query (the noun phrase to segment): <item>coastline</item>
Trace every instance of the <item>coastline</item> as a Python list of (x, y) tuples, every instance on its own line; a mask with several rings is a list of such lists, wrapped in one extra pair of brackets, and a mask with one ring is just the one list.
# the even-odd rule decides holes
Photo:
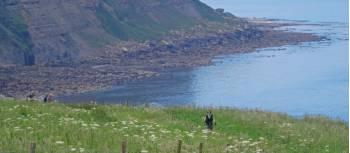
[[(255, 28), (242, 29), (237, 31), (221, 31), (207, 34), (197, 33), (192, 34), (175, 33), (174, 35), (157, 42), (147, 42), (147, 44), (138, 44), (132, 43), (114, 48), (109, 48), (110, 50), (121, 49), (125, 51), (120, 54), (114, 54), (107, 49), (104, 57), (99, 57), (73, 64), (60, 64), (48, 67), (46, 66), (33, 66), (29, 67), (17, 66), (0, 66), (0, 93), (7, 97), (24, 98), (27, 93), (33, 91), (40, 95), (51, 92), (57, 95), (66, 95), (91, 91), (95, 91), (104, 89), (121, 84), (128, 81), (156, 76), (162, 71), (177, 68), (189, 68), (211, 64), (211, 60), (218, 55), (252, 52), (259, 48), (276, 47), (285, 45), (298, 44), (304, 42), (321, 41), (326, 39), (326, 38), (307, 33), (292, 32), (277, 30), (274, 28), (296, 25), (308, 25), (311, 23), (303, 23), (296, 21), (292, 21), (284, 22), (280, 20), (266, 19), (248, 19), (250, 26)], [(133, 49), (127, 49), (130, 45), (137, 46)], [(178, 35), (183, 35), (178, 39)]]

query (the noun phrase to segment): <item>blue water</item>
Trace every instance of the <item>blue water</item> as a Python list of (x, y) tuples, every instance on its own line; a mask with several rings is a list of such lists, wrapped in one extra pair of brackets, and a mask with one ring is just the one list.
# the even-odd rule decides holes
[[(310, 20), (310, 23), (322, 23), (322, 26), (312, 25), (307, 26), (285, 27), (285, 30), (309, 32), (325, 36), (331, 39), (330, 41), (309, 43), (305, 43), (298, 45), (260, 49), (256, 52), (244, 54), (237, 54), (226, 56), (219, 56), (214, 60), (214, 64), (189, 70), (180, 70), (167, 72), (156, 78), (132, 82), (103, 91), (86, 93), (72, 96), (60, 97), (65, 101), (95, 101), (111, 103), (115, 102), (152, 103), (159, 105), (187, 105), (210, 106), (223, 106), (266, 110), (285, 113), (295, 116), (301, 116), (306, 114), (327, 116), (348, 121), (348, 90), (348, 28), (347, 13), (347, 8), (341, 7), (348, 1), (337, 1), (315, 0), (303, 1), (297, 0), (286, 3), (275, 0), (267, 0), (262, 3), (257, 0), (239, 0), (235, 1), (225, 0), (205, 0), (214, 7), (222, 7), (229, 11), (242, 16), (251, 16), (280, 18)], [(309, 16), (302, 13), (310, 3), (310, 7), (313, 12)], [(323, 16), (327, 12), (337, 6), (340, 6), (335, 13)], [(288, 6), (288, 10), (281, 13), (277, 12)], [(259, 5), (252, 2), (259, 2)]]

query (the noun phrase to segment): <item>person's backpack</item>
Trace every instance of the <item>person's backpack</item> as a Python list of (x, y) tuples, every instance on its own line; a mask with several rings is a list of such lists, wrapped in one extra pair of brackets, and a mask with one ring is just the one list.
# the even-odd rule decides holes
[(43, 102), (44, 100), (44, 103), (48, 102), (48, 95), (45, 96)]

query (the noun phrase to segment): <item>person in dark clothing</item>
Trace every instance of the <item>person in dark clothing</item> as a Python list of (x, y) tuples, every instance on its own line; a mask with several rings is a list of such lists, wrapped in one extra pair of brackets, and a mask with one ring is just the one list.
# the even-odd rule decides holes
[(32, 92), (30, 94), (26, 96), (26, 99), (30, 101), (33, 101), (35, 96), (35, 94), (36, 93)]
[(205, 121), (207, 128), (207, 129), (212, 130), (213, 130), (213, 126), (214, 120), (213, 114), (211, 110), (208, 110), (207, 115), (206, 113)]
[(45, 96), (43, 100), (44, 103), (47, 103), (48, 101), (48, 95), (45, 95)]

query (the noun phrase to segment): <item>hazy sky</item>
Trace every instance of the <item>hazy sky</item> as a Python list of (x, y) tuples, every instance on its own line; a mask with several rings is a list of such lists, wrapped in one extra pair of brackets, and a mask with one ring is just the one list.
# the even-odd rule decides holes
[(253, 17), (251, 16), (259, 17), (276, 18), (291, 19), (295, 19), (317, 21), (329, 21), (348, 22), (348, 0), (200, 0), (203, 2), (215, 8), (223, 8), (237, 16), (246, 17)]

